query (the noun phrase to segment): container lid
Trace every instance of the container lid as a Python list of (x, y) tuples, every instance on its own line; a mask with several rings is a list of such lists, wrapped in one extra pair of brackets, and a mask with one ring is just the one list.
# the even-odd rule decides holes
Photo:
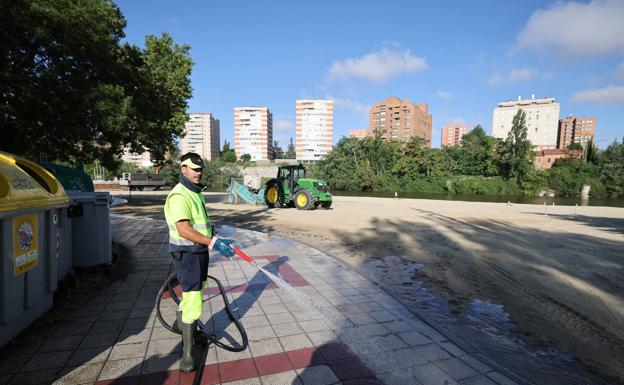
[(81, 169), (68, 167), (51, 163), (41, 163), (41, 165), (52, 173), (60, 182), (66, 191), (73, 190), (92, 192), (94, 191), (94, 185), (90, 176)]
[(68, 198), (63, 187), (57, 179), (48, 171), (39, 165), (24, 158), (4, 152), (0, 151), (0, 212), (6, 212), (32, 208), (37, 207), (42, 207), (64, 205), (68, 204)]
[(73, 204), (74, 203), (91, 203), (97, 205), (109, 205), (112, 201), (111, 197), (109, 192), (85, 192), (73, 190), (66, 191)]

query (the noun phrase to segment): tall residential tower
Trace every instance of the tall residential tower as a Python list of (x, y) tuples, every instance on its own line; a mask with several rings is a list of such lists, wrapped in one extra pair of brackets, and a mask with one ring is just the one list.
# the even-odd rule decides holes
[(531, 99), (523, 100), (519, 97), (517, 101), (500, 102), (493, 112), (493, 136), (506, 140), (508, 134), (511, 130), (514, 117), (517, 113), (521, 108), (526, 114), (527, 137), (536, 148), (536, 150), (547, 149), (552, 149), (557, 147), (557, 141), (560, 106), (558, 102), (553, 98), (549, 98), (535, 99), (534, 94)]
[(589, 140), (593, 140), (595, 133), (595, 127), (596, 119), (594, 118), (569, 116), (559, 121), (558, 142), (557, 148), (562, 149), (567, 149), (570, 144), (577, 143), (583, 146), (584, 149)]
[(234, 110), (234, 142), (235, 152), (238, 159), (247, 154), (251, 155), (251, 160), (255, 161), (260, 160), (270, 160), (272, 156), (273, 130), (272, 114), (267, 107), (236, 107)]
[(469, 128), (465, 125), (453, 123), (442, 128), (441, 146), (453, 146), (460, 145), (462, 137), (469, 132)]
[(185, 125), (185, 133), (180, 142), (181, 154), (189, 152), (194, 152), (202, 156), (203, 159), (212, 160), (217, 159), (220, 154), (220, 122), (210, 113), (190, 113), (188, 122)]
[(381, 133), (382, 137), (387, 140), (395, 141), (399, 140), (406, 141), (414, 137), (422, 139), (427, 147), (431, 147), (432, 125), (432, 117), (428, 112), (428, 103), (414, 104), (407, 100), (402, 100), (396, 97), (389, 97), (385, 101), (376, 103), (370, 110), (368, 135), (374, 137), (377, 132)]
[(300, 160), (319, 160), (332, 150), (333, 138), (333, 100), (296, 100), (296, 158)]

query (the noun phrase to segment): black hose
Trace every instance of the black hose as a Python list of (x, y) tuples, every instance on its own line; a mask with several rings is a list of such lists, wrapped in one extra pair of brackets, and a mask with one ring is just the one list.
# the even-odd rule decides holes
[[(206, 276), (217, 283), (219, 290), (224, 302), (226, 311), (230, 320), (234, 323), (240, 334), (242, 339), (242, 344), (238, 347), (227, 345), (218, 340), (214, 335), (207, 333), (202, 329), (199, 330), (200, 337), (204, 338), (209, 342), (206, 347), (206, 352), (209, 345), (213, 344), (228, 351), (235, 352), (240, 352), (245, 350), (248, 346), (248, 337), (240, 321), (233, 313), (230, 307), (230, 303), (226, 296), (225, 289), (220, 281), (211, 275)], [(158, 294), (156, 303), (157, 317), (164, 327), (174, 333), (181, 334), (179, 330), (166, 322), (163, 317), (160, 310), (160, 305), (165, 291), (167, 291), (176, 304), (180, 304), (180, 300), (173, 288), (177, 285), (177, 276), (174, 270), (167, 278), (161, 287)]]
[[(239, 352), (245, 350), (248, 346), (248, 338), (244, 329), (237, 317), (236, 318), (230, 308), (230, 304), (225, 293), (225, 289), (219, 280), (212, 276), (208, 275), (207, 277), (215, 281), (218, 286), (225, 305), (225, 309), (230, 319), (236, 326), (242, 338), (242, 342), (241, 346), (237, 347), (226, 345), (219, 341), (213, 334), (206, 333), (201, 327), (198, 334), (199, 345), (204, 345), (198, 362), (197, 362), (193, 385), (199, 385), (201, 382), (209, 347), (213, 344), (226, 350), (234, 352)], [(160, 310), (160, 303), (166, 290), (177, 305), (180, 301), (173, 288), (177, 285), (177, 276), (174, 270), (167, 278), (161, 287), (157, 296), (156, 305), (157, 313), (157, 317), (163, 326), (174, 333), (181, 334), (181, 331), (169, 324), (165, 321)]]

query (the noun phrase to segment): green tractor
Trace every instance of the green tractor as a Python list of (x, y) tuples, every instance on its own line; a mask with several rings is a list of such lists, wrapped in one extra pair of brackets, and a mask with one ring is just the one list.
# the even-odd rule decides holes
[(309, 210), (314, 209), (320, 206), (326, 209), (330, 209), (332, 202), (332, 197), (329, 191), (327, 183), (320, 179), (310, 179), (306, 178), (306, 168), (301, 164), (278, 167), (278, 172), (277, 177), (270, 180), (266, 183), (265, 194), (264, 196), (267, 206), (271, 208), (278, 207), (295, 207), (301, 210)]

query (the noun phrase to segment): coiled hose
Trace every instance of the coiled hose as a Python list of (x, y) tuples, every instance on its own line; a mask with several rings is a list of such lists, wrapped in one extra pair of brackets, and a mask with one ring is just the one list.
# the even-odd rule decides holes
[[(199, 384), (203, 375), (203, 371), (208, 351), (209, 346), (213, 344), (228, 351), (235, 352), (240, 352), (246, 350), (248, 346), (248, 337), (241, 323), (233, 313), (230, 307), (230, 303), (225, 293), (225, 289), (219, 280), (212, 276), (208, 275), (207, 277), (213, 280), (218, 286), (225, 305), (225, 309), (229, 318), (235, 325), (241, 335), (242, 341), (241, 345), (237, 347), (222, 343), (215, 335), (208, 333), (199, 327), (198, 335), (199, 339), (205, 341), (205, 347), (202, 352), (197, 367), (193, 385)], [(167, 278), (161, 287), (158, 293), (156, 303), (157, 317), (163, 326), (171, 332), (181, 335), (181, 331), (168, 323), (163, 317), (160, 308), (162, 298), (165, 292), (169, 294), (176, 304), (180, 304), (180, 299), (175, 292), (174, 288), (178, 283), (177, 276), (174, 270)]]

